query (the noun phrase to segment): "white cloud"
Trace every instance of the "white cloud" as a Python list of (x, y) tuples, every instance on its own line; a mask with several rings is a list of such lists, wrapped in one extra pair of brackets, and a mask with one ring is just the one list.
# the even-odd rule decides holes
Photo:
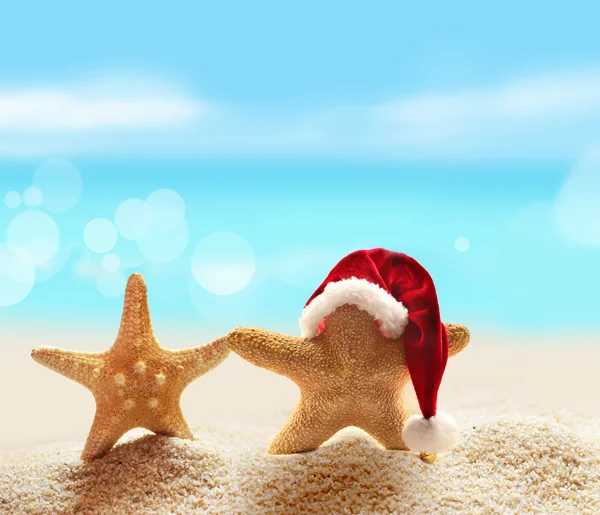
[(559, 73), (517, 80), (492, 87), (446, 93), (419, 95), (375, 106), (371, 111), (374, 118), (382, 122), (381, 128), (387, 135), (387, 141), (396, 145), (399, 151), (421, 153), (428, 151), (446, 156), (459, 155), (480, 155), (502, 157), (572, 157), (580, 154), (600, 139), (600, 70), (588, 70), (575, 73)]
[(449, 93), (423, 95), (384, 104), (376, 108), (376, 112), (391, 121), (407, 124), (461, 124), (475, 122), (488, 123), (492, 122), (515, 121), (523, 122), (591, 116), (590, 110), (596, 113), (600, 112), (600, 71), (588, 71), (574, 74), (559, 74), (521, 80), (494, 87)]
[(571, 158), (580, 155), (600, 140), (600, 70), (593, 69), (536, 76), (474, 89), (410, 95), (377, 104), (296, 111), (288, 105), (222, 105), (204, 101), (182, 90), (155, 80), (115, 80), (95, 79), (82, 84), (45, 89), (0, 92), (0, 156), (63, 155), (183, 154), (210, 155), (329, 155), (404, 158), (502, 158), (506, 157)]
[(201, 102), (165, 85), (142, 81), (118, 80), (94, 80), (61, 87), (30, 87), (13, 90), (0, 91), (0, 132), (20, 133), (61, 132), (126, 129), (162, 129), (168, 126), (186, 125), (198, 119), (206, 111), (206, 106)]

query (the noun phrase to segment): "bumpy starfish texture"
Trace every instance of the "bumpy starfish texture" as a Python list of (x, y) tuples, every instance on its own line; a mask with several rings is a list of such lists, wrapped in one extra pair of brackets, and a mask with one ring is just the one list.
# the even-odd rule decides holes
[[(228, 336), (228, 346), (236, 353), (251, 363), (287, 377), (299, 386), (301, 395), (299, 403), (283, 428), (270, 444), (270, 454), (290, 454), (314, 450), (344, 427), (353, 426), (363, 429), (388, 449), (408, 450), (401, 436), (403, 427), (410, 414), (403, 404), (402, 391), (410, 379), (401, 339), (389, 339), (382, 334), (375, 319), (369, 313), (347, 303), (328, 316), (324, 330), (313, 338), (298, 338), (266, 330), (251, 328), (236, 328)], [(467, 347), (470, 337), (467, 327), (447, 323), (450, 357)]]
[(157, 434), (189, 439), (194, 437), (183, 416), (179, 403), (181, 394), (189, 383), (214, 368), (230, 353), (225, 336), (203, 346), (181, 350), (170, 350), (162, 347), (155, 337), (152, 327), (145, 283), (141, 274), (132, 274), (129, 279), (126, 288), (122, 318), (116, 341), (108, 351), (97, 353), (78, 352), (47, 347), (38, 347), (31, 352), (35, 361), (81, 384), (91, 391), (96, 401), (96, 415), (81, 457), (86, 461), (100, 457), (110, 450), (123, 434), (137, 427), (145, 428)]

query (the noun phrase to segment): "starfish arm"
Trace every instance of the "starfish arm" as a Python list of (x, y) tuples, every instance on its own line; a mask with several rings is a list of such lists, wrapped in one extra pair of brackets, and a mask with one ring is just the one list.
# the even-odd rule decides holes
[(90, 461), (103, 456), (115, 445), (122, 435), (126, 433), (129, 428), (123, 426), (123, 419), (119, 417), (109, 418), (97, 408), (94, 420), (81, 456), (84, 461)]
[(37, 362), (46, 367), (66, 377), (75, 381), (89, 389), (92, 389), (100, 373), (103, 363), (103, 358), (106, 353), (88, 353), (72, 351), (49, 347), (36, 347), (31, 353), (32, 358)]
[(117, 349), (123, 346), (126, 346), (128, 342), (136, 339), (147, 340), (149, 336), (151, 341), (153, 341), (153, 332), (146, 286), (145, 281), (142, 275), (137, 272), (129, 276), (125, 292), (121, 322), (116, 340), (113, 347)]
[(410, 413), (397, 398), (397, 395), (382, 395), (373, 400), (363, 412), (363, 416), (355, 425), (369, 434), (388, 450), (409, 450), (402, 438), (402, 432), (405, 422), (410, 417)]
[(204, 345), (188, 349), (176, 350), (167, 350), (168, 357), (181, 371), (183, 383), (187, 384), (215, 368), (226, 359), (230, 352), (227, 342), (227, 337), (222, 337)]
[(466, 348), (470, 341), (470, 333), (466, 326), (455, 324), (445, 324), (448, 335), (448, 356), (451, 357), (456, 355)]
[(178, 405), (177, 407), (158, 419), (155, 423), (147, 428), (156, 434), (179, 438), (183, 439), (194, 440), (194, 436), (184, 417), (180, 407)]
[(343, 414), (336, 408), (335, 404), (316, 398), (308, 398), (301, 395), (301, 399), (284, 427), (272, 441), (268, 453), (273, 454), (291, 454), (311, 451), (316, 449), (340, 430), (348, 425)]
[(305, 371), (311, 369), (321, 370), (324, 366), (324, 359), (319, 348), (308, 339), (294, 337), (271, 331), (261, 329), (240, 327), (235, 329), (229, 333), (228, 338), (229, 348), (246, 360), (255, 365), (285, 376), (294, 379)]

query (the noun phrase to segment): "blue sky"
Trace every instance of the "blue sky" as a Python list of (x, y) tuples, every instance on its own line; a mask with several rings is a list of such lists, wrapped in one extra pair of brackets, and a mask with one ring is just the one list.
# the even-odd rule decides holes
[[(15, 326), (33, 317), (41, 323), (115, 324), (121, 308), (120, 286), (128, 273), (142, 270), (149, 285), (154, 318), (163, 324), (202, 325), (218, 332), (242, 323), (298, 332), (296, 322), (305, 301), (340, 257), (355, 249), (384, 246), (413, 255), (430, 270), (437, 285), (444, 318), (482, 328), (553, 333), (587, 333), (600, 330), (596, 293), (600, 287), (600, 211), (596, 206), (600, 193), (600, 42), (594, 22), (600, 9), (591, 0), (555, 10), (540, 2), (505, 2), (498, 8), (463, 2), (422, 6), (396, 3), (306, 2), (292, 6), (274, 2), (224, 4), (176, 2), (158, 10), (134, 1), (125, 6), (109, 1), (94, 9), (73, 2), (5, 7), (0, 38), (0, 194), (0, 287), (0, 322)], [(154, 209), (154, 220), (140, 243), (122, 236)], [(129, 215), (114, 219), (118, 206), (135, 197)], [(88, 223), (98, 217), (109, 221), (87, 230)]]

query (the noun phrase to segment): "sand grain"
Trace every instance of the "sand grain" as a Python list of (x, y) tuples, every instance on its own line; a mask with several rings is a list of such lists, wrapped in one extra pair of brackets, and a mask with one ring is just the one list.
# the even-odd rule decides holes
[(206, 513), (273, 514), (448, 513), (487, 513), (600, 514), (600, 449), (588, 436), (594, 427), (585, 426), (585, 419), (569, 418), (564, 413), (554, 416), (482, 418), (463, 414), (462, 443), (453, 451), (429, 466), (410, 454), (384, 450), (361, 431), (353, 429), (344, 430), (316, 452), (289, 456), (268, 456), (264, 451), (273, 427), (255, 428), (244, 435), (241, 428), (230, 428), (222, 432), (216, 427), (197, 428), (205, 440), (192, 442), (151, 435), (131, 436), (105, 457), (86, 465), (79, 460), (80, 445), (58, 445), (41, 447), (0, 464), (0, 513), (31, 515), (56, 513), (71, 514), (185, 514)]

